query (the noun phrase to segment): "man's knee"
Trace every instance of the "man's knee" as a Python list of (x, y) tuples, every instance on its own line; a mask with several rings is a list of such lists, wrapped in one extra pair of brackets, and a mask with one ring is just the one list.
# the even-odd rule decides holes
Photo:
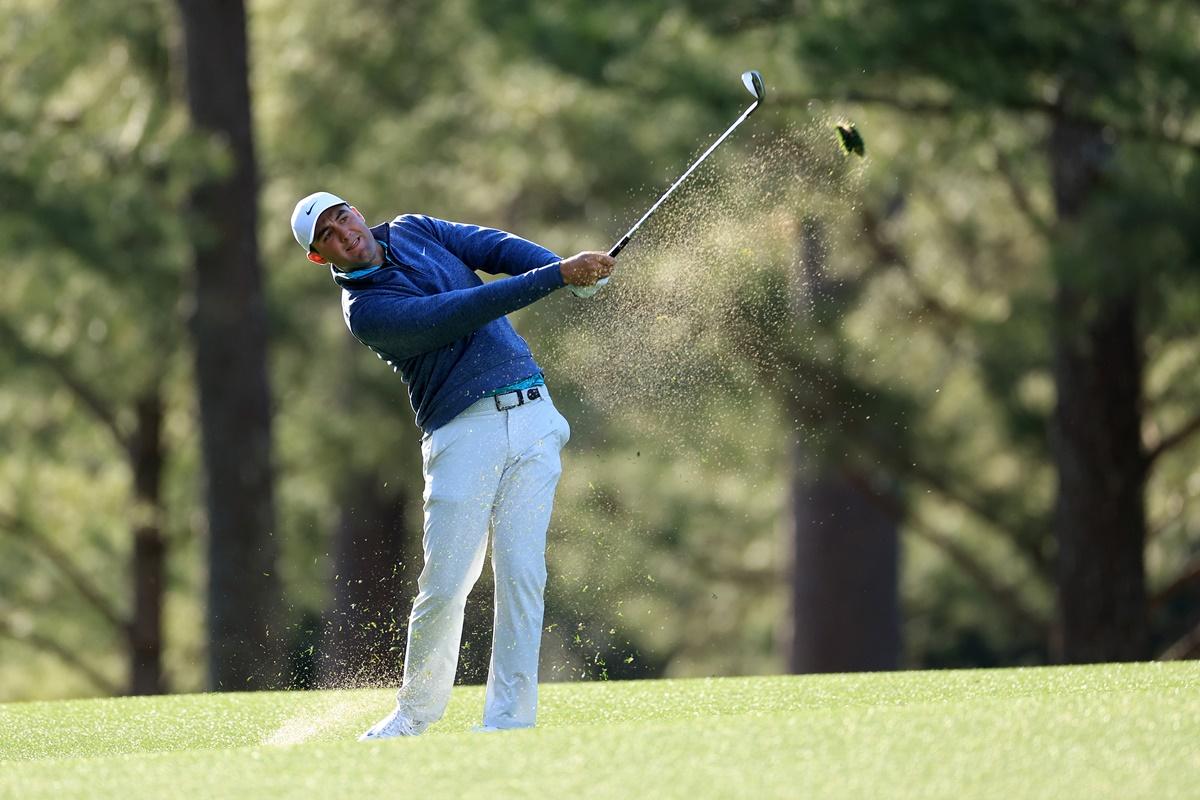
[(547, 571), (544, 558), (527, 562), (508, 565), (503, 575), (497, 575), (497, 581), (505, 584), (516, 593), (523, 595), (536, 595), (540, 597), (544, 592), (547, 580)]
[(429, 615), (438, 616), (443, 613), (452, 613), (461, 612), (465, 607), (470, 585), (464, 588), (436, 586), (421, 589), (413, 605), (413, 614), (420, 616), (425, 616)]

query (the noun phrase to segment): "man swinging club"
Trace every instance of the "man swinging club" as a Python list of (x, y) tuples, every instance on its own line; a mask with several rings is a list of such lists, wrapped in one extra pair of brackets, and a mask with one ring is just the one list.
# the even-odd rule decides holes
[[(444, 715), (456, 671), (467, 594), (480, 575), (491, 526), (495, 580), (494, 628), (482, 730), (524, 728), (535, 724), (539, 655), (546, 575), (544, 552), (554, 493), (561, 471), (559, 452), (570, 436), (570, 426), (554, 406), (530, 349), (504, 316), (565, 286), (590, 287), (613, 271), (614, 259), (603, 252), (583, 252), (566, 259), (510, 233), (410, 214), (370, 228), (356, 209), (329, 192), (316, 192), (297, 203), (291, 219), (293, 234), (312, 262), (328, 266), (341, 289), (343, 316), (352, 334), (402, 375), (421, 430), (424, 482), (423, 568), (410, 618), (402, 683), (394, 710), (359, 738), (365, 740), (417, 735)], [(512, 276), (484, 284), (474, 270)]]

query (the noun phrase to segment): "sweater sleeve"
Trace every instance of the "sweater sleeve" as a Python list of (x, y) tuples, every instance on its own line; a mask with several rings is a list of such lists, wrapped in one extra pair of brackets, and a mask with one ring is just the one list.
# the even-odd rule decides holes
[(406, 359), (444, 346), (464, 337), (485, 324), (532, 303), (564, 285), (560, 269), (556, 263), (529, 270), (513, 278), (431, 295), (407, 295), (379, 292), (361, 294), (348, 298), (344, 311), (349, 329), (360, 341), (397, 359)]
[(521, 275), (539, 267), (557, 262), (561, 259), (554, 252), (513, 234), (500, 230), (423, 216), (419, 218), (433, 236), (447, 249), (473, 270), (480, 270), (493, 274)]

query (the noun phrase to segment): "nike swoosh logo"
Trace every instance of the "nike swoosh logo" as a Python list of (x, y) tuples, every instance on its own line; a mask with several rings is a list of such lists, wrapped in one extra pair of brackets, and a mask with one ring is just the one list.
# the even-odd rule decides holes
[(306, 209), (305, 214), (311, 214), (312, 210), (315, 206), (315, 202), (314, 202)]

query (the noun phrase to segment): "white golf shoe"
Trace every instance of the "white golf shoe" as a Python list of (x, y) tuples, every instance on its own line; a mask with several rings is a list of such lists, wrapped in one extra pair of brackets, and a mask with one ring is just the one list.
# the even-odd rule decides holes
[(411, 720), (401, 714), (398, 707), (360, 736), (357, 741), (371, 741), (399, 737), (416, 736), (422, 734), (428, 727), (430, 723)]

